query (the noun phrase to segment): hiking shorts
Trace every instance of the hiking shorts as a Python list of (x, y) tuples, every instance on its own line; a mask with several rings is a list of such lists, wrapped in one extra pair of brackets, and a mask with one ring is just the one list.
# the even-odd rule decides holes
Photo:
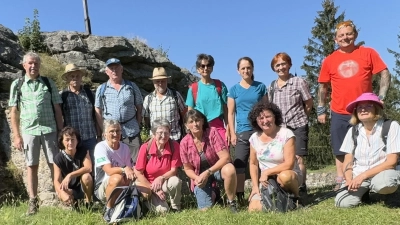
[(351, 115), (349, 115), (339, 114), (332, 111), (331, 114), (331, 125), (330, 129), (331, 137), (331, 142), (333, 151), (333, 155), (338, 156), (345, 155), (346, 153), (340, 151), (340, 148), (346, 135), (348, 130), (351, 126), (349, 122)]
[(40, 149), (43, 148), (44, 154), (48, 163), (53, 163), (53, 159), (55, 155), (59, 152), (57, 141), (57, 132), (52, 132), (52, 133), (37, 135), (22, 134), (22, 138), (24, 143), (24, 149), (26, 165), (29, 166), (35, 166), (39, 164), (40, 153)]
[(296, 155), (300, 156), (304, 156), (308, 155), (308, 138), (309, 128), (307, 123), (306, 125), (293, 129), (294, 128), (286, 127), (288, 128), (294, 132), (296, 142), (295, 140)]
[(249, 156), (250, 152), (250, 144), (249, 140), (250, 136), (255, 132), (251, 130), (252, 131), (246, 131), (239, 133), (235, 134), (237, 135), (237, 139), (235, 148), (235, 152), (234, 165), (236, 169), (236, 174), (244, 174), (246, 169), (248, 165)]

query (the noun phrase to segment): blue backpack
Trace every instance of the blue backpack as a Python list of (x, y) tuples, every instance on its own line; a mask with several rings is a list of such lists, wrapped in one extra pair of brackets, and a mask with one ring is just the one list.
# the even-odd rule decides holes
[(142, 213), (141, 209), (142, 209), (140, 201), (140, 195), (136, 185), (131, 183), (129, 186), (116, 187), (110, 195), (110, 199), (118, 193), (118, 191), (121, 191), (117, 199), (116, 199), (114, 207), (109, 209), (105, 211), (103, 218), (106, 222), (111, 224), (121, 222), (136, 220), (140, 219), (142, 217)]

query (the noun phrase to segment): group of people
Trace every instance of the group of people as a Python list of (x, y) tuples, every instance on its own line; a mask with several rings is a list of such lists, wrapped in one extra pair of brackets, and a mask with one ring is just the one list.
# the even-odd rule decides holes
[[(215, 62), (211, 55), (199, 54), (196, 61), (196, 68), (201, 80), (190, 85), (185, 102), (180, 92), (168, 87), (168, 69), (161, 67), (154, 68), (152, 78), (155, 90), (143, 98), (137, 85), (133, 82), (122, 78), (123, 69), (122, 62), (115, 58), (107, 59), (105, 72), (110, 79), (98, 87), (95, 95), (82, 84), (82, 78), (88, 74), (86, 70), (73, 64), (68, 64), (62, 77), (68, 85), (60, 94), (52, 80), (40, 75), (40, 56), (29, 51), (22, 59), (26, 75), (12, 83), (9, 104), (11, 108), (11, 124), (14, 148), (24, 151), (28, 173), (29, 215), (36, 213), (39, 206), (37, 197), (39, 150), (43, 148), (54, 182), (54, 187), (61, 201), (68, 205), (74, 205), (76, 199), (83, 198), (85, 203), (90, 205), (94, 196), (109, 208), (113, 207), (115, 200), (109, 197), (114, 188), (135, 183), (150, 207), (158, 212), (181, 211), (181, 190), (182, 182), (177, 173), (181, 166), (191, 181), (190, 188), (194, 193), (199, 209), (204, 210), (211, 207), (218, 198), (218, 181), (223, 183), (229, 208), (236, 213), (238, 204), (247, 204), (244, 195), (245, 172), (248, 167), (251, 178), (252, 190), (248, 199), (249, 210), (263, 210), (260, 187), (268, 185), (268, 179), (274, 176), (283, 189), (298, 198), (301, 192), (307, 192), (305, 158), (308, 151), (308, 118), (313, 106), (313, 100), (307, 83), (304, 79), (290, 74), (292, 62), (288, 53), (278, 53), (271, 59), (271, 68), (278, 76), (269, 86), (255, 80), (253, 59), (246, 57), (240, 58), (237, 63), (237, 71), (242, 79), (229, 90), (221, 80), (211, 78)], [(320, 83), (317, 112), (319, 123), (326, 123), (326, 102), (329, 85), (332, 89), (331, 102), (331, 136), (337, 171), (336, 188), (348, 186), (347, 190), (339, 193), (336, 199), (337, 207), (347, 207), (359, 204), (362, 196), (370, 190), (385, 194), (394, 192), (397, 188), (399, 174), (395, 169), (398, 157), (398, 123), (392, 120), (387, 138), (383, 141), (379, 135), (384, 123), (383, 104), (390, 81), (390, 74), (376, 51), (371, 48), (355, 45), (358, 30), (350, 20), (337, 24), (334, 38), (339, 48), (325, 59), (318, 79)], [(372, 93), (372, 79), (373, 74), (381, 74), (379, 97)], [(141, 121), (150, 129), (151, 139), (143, 144), (140, 135)], [(358, 137), (353, 134), (352, 125), (356, 126)], [(234, 153), (230, 153), (230, 145), (234, 147)], [(169, 196), (170, 206), (166, 203)]]

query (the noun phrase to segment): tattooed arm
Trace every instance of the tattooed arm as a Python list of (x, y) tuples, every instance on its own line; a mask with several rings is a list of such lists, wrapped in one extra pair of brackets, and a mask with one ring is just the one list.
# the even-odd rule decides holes
[(381, 96), (386, 96), (388, 90), (390, 85), (391, 77), (390, 73), (389, 73), (388, 69), (384, 69), (379, 73), (381, 77), (380, 83), (380, 87), (379, 94)]
[[(329, 83), (321, 83), (319, 84), (318, 99), (318, 107), (325, 107), (326, 103), (325, 101), (326, 101), (328, 91)], [(320, 115), (318, 115), (318, 121), (323, 124), (326, 123), (326, 114), (325, 112)]]

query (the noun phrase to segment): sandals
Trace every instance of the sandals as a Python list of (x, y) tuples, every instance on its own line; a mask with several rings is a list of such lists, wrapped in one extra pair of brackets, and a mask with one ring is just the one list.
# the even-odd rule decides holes
[(339, 190), (344, 180), (344, 177), (336, 177), (335, 181), (336, 179), (335, 185), (333, 189), (333, 191), (335, 191)]

